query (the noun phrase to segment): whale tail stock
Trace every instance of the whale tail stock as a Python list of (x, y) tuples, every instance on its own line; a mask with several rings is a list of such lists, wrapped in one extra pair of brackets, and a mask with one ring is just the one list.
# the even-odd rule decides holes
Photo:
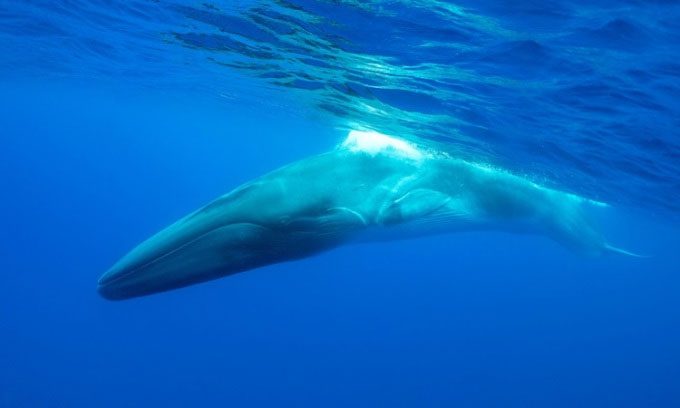
[(566, 246), (586, 255), (599, 256), (607, 254), (639, 258), (648, 258), (649, 256), (636, 253), (610, 244), (602, 235), (595, 221), (591, 218), (588, 209), (593, 208), (605, 208), (610, 206), (606, 204), (572, 195), (561, 197), (555, 206), (562, 207), (556, 213), (556, 219), (552, 222), (553, 235), (557, 240)]
[(641, 258), (649, 258), (652, 256), (648, 255), (643, 255), (639, 254), (616, 247), (605, 242), (603, 247), (605, 252), (605, 253), (617, 255), (621, 255), (630, 257)]

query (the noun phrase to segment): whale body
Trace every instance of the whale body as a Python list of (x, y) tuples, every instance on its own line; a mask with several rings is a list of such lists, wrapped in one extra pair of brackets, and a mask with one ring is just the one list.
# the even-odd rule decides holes
[(508, 172), (424, 149), (406, 141), (371, 131), (352, 131), (344, 142), (334, 150), (293, 163), (245, 184), (181, 219), (137, 246), (101, 277), (98, 283), (98, 292), (107, 299), (124, 299), (170, 290), (275, 263), (303, 258), (350, 242), (402, 239), (447, 232), (487, 229), (543, 234), (574, 250), (595, 255), (610, 252), (628, 253), (609, 245), (586, 216), (586, 207), (605, 205), (576, 195), (545, 187)]

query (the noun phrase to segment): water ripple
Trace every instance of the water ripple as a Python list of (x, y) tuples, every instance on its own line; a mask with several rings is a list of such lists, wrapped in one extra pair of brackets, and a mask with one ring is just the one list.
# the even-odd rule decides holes
[[(456, 155), (501, 165), (521, 174), (600, 200), (680, 215), (678, 196), (680, 181), (680, 73), (680, 3), (673, 1), (555, 0), (511, 2), (418, 0), (362, 1), (341, 0), (213, 1), (62, 1), (35, 0), (0, 3), (0, 70), (35, 75), (104, 76), (138, 81), (147, 87), (181, 84), (246, 99), (253, 83), (272, 92), (292, 93), (299, 102), (324, 114), (329, 126), (370, 128), (433, 144)], [(266, 104), (264, 99), (249, 102)]]

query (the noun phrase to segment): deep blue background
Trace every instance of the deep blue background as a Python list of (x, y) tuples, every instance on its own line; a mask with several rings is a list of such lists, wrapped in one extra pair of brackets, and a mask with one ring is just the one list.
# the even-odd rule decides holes
[(302, 261), (273, 266), (173, 292), (119, 303), (99, 299), (95, 289), (98, 276), (135, 244), (163, 226), (240, 183), (287, 162), (328, 149), (343, 139), (343, 132), (286, 111), (262, 110), (187, 91), (151, 90), (116, 82), (74, 81), (5, 81), (0, 88), (2, 147), (0, 161), (0, 407), (273, 406), (516, 407), (674, 407), (680, 405), (680, 236), (677, 225), (648, 215), (613, 209), (602, 220), (607, 236), (619, 246), (654, 256), (644, 259), (617, 257), (592, 259), (576, 256), (544, 238), (493, 233), (471, 233), (392, 243), (349, 246)]
[[(680, 2), (671, 0), (498, 0), (340, 2), (323, 0), (0, 0), (0, 407), (679, 407), (680, 399)], [(541, 237), (479, 232), (380, 244), (348, 246), (298, 262), (277, 265), (172, 292), (121, 302), (107, 302), (96, 294), (96, 279), (133, 246), (173, 221), (245, 181), (284, 164), (334, 147), (350, 128), (368, 128), (433, 145), (457, 157), (505, 168), (539, 183), (612, 204), (598, 215), (605, 235), (614, 245), (652, 257), (582, 258)]]

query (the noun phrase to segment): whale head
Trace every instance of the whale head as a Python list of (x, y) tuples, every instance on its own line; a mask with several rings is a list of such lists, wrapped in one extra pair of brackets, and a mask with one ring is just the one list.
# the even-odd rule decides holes
[(267, 262), (270, 252), (265, 243), (270, 232), (268, 228), (250, 223), (231, 223), (223, 225), (216, 221), (210, 222), (200, 215), (193, 215), (174, 224), (139, 245), (110, 268), (98, 281), (98, 291), (105, 298), (113, 300), (124, 299), (165, 291), (208, 280), (253, 268)]
[(267, 206), (267, 202), (275, 198), (277, 191), (257, 183), (250, 183), (218, 199), (169, 226), (140, 244), (111, 267), (98, 281), (98, 291), (105, 298), (114, 300), (136, 297), (177, 288), (254, 268), (261, 265), (274, 262), (282, 247), (275, 242), (281, 231), (273, 231), (277, 226), (247, 215)]

